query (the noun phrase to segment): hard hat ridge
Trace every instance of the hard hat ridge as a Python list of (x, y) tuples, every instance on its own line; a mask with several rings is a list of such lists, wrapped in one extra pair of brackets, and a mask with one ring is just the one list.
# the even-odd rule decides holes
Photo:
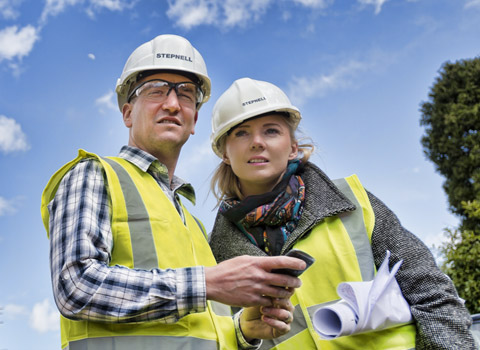
[(137, 81), (138, 74), (145, 71), (177, 71), (181, 74), (190, 73), (196, 76), (204, 94), (203, 100), (199, 101), (198, 108), (210, 98), (211, 84), (207, 71), (206, 65), (201, 55), (191, 44), (187, 39), (176, 35), (166, 34), (160, 35), (150, 41), (143, 44), (133, 51), (125, 65), (121, 76), (117, 81), (116, 90), (120, 111), (127, 100), (128, 94), (132, 87)]

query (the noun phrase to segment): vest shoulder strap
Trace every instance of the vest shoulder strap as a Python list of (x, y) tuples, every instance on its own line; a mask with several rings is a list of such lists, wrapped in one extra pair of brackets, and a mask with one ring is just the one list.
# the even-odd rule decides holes
[[(373, 225), (367, 225), (369, 219), (365, 219), (364, 207), (372, 208), (364, 189), (356, 175), (350, 177), (332, 180), (333, 182), (344, 195), (350, 201), (356, 206), (356, 210), (349, 213), (340, 215), (343, 224), (347, 230), (350, 237), (355, 248), (356, 253), (359, 260), (359, 264), (363, 281), (368, 281), (373, 280), (375, 273), (375, 268), (370, 238), (373, 229)], [(369, 212), (373, 213), (373, 209)]]

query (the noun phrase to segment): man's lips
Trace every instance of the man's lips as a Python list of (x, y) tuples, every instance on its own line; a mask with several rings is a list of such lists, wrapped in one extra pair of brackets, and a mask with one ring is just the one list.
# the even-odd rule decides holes
[(179, 120), (175, 118), (168, 117), (164, 117), (157, 121), (158, 124), (173, 124), (178, 125), (180, 126), (181, 124)]

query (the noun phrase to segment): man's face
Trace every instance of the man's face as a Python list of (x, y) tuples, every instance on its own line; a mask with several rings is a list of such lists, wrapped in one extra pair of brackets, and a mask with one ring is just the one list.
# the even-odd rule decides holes
[[(194, 132), (197, 114), (195, 103), (188, 103), (183, 98), (179, 98), (173, 88), (168, 95), (161, 101), (155, 98), (149, 97), (148, 91), (144, 91), (123, 106), (122, 112), (125, 125), (130, 129), (129, 134), (129, 145), (139, 148), (155, 156), (159, 152), (162, 154), (172, 151), (178, 153), (183, 145)], [(191, 80), (181, 75), (170, 73), (158, 73), (145, 78), (137, 84), (137, 86), (144, 82), (159, 79), (174, 83), (183, 82), (191, 82)]]

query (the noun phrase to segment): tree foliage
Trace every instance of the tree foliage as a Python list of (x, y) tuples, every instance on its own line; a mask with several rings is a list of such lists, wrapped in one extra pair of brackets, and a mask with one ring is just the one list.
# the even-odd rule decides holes
[(448, 239), (441, 249), (445, 259), (444, 270), (453, 279), (461, 297), (465, 298), (470, 312), (480, 312), (480, 121), (480, 57), (453, 63), (447, 62), (442, 66), (429, 94), (429, 101), (421, 104), (421, 123), (425, 128), (425, 133), (421, 140), (426, 155), (435, 165), (437, 171), (445, 177), (443, 187), (448, 197), (449, 209), (460, 218), (461, 222), (459, 229), (445, 229)]
[[(471, 313), (480, 313), (480, 235), (475, 231), (466, 229), (462, 231), (459, 230), (445, 229), (448, 240), (439, 248), (445, 259), (442, 269), (453, 281), (460, 295), (465, 301), (465, 305)], [(472, 215), (480, 218), (480, 201), (464, 202), (463, 203), (468, 215)]]

